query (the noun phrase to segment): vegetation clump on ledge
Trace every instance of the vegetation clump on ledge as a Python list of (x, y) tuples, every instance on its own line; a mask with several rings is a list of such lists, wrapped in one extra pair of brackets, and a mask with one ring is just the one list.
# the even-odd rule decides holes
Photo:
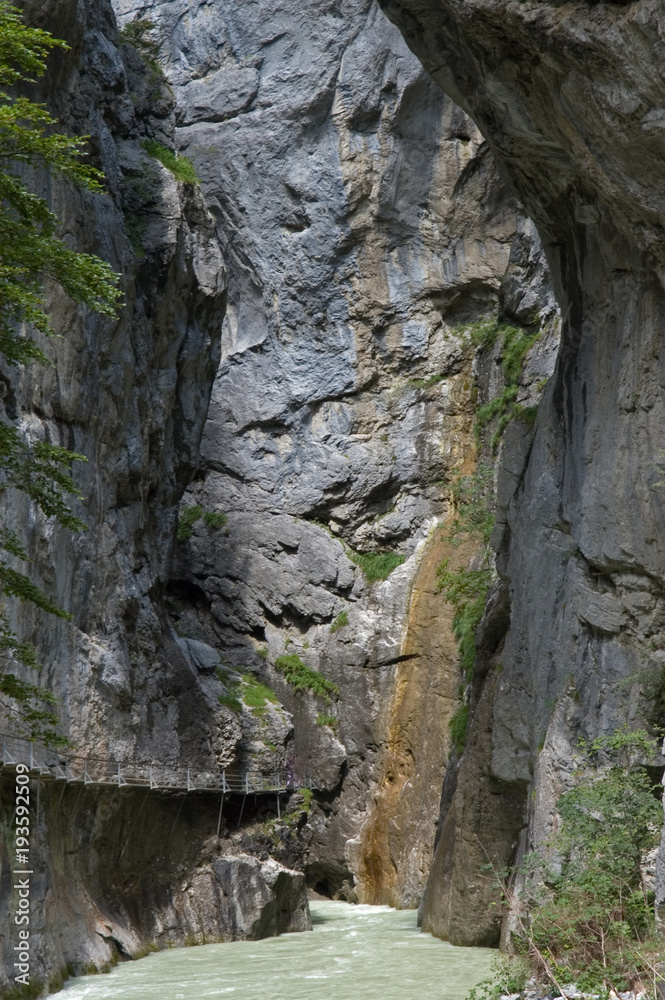
[(224, 527), (228, 522), (228, 518), (226, 514), (218, 511), (205, 511), (200, 505), (188, 506), (185, 505), (180, 508), (178, 521), (177, 536), (177, 541), (185, 541), (191, 538), (193, 525), (202, 518), (207, 527), (218, 529)]
[(162, 163), (165, 168), (169, 170), (176, 180), (190, 184), (200, 183), (193, 162), (186, 156), (178, 155), (154, 140), (148, 139), (143, 142), (143, 146), (148, 155)]
[(326, 726), (336, 733), (339, 726), (339, 722), (338, 718), (332, 715), (321, 713), (319, 713), (316, 718), (316, 724), (321, 727)]
[(321, 697), (326, 703), (330, 703), (331, 697), (339, 694), (338, 686), (324, 677), (317, 671), (306, 665), (298, 655), (294, 653), (280, 655), (275, 661), (275, 668), (284, 675), (287, 682), (297, 691), (309, 691), (316, 696)]
[(217, 677), (225, 687), (227, 693), (218, 696), (219, 703), (238, 713), (242, 712), (243, 705), (251, 709), (253, 714), (259, 716), (264, 715), (267, 702), (278, 704), (280, 700), (273, 690), (261, 682), (252, 674), (248, 672), (242, 674), (240, 678), (231, 679), (228, 670), (223, 667), (218, 667), (216, 671)]
[(394, 570), (405, 561), (405, 555), (394, 552), (370, 553), (361, 553), (348, 549), (347, 554), (349, 559), (359, 567), (368, 583), (386, 580)]
[(336, 632), (349, 625), (348, 615), (346, 611), (342, 611), (334, 620), (330, 627), (330, 633), (333, 634)]
[(658, 758), (657, 742), (643, 730), (631, 731), (624, 727), (611, 735), (590, 741), (580, 740), (574, 786), (559, 797), (556, 808), (561, 818), (560, 832), (539, 846), (515, 869), (500, 872), (486, 865), (505, 907), (514, 918), (513, 943), (519, 954), (512, 962), (506, 959), (494, 968), (494, 977), (472, 990), (468, 1000), (497, 1000), (501, 995), (523, 993), (531, 976), (540, 995), (560, 995), (567, 1000), (572, 994), (606, 998), (631, 991), (654, 1000), (660, 997), (662, 940), (657, 927), (653, 891), (643, 874), (647, 855), (659, 842), (663, 811), (649, 769)]
[(482, 430), (496, 419), (497, 423), (491, 439), (492, 450), (496, 450), (506, 427), (512, 419), (518, 418), (532, 424), (536, 417), (537, 407), (525, 407), (517, 402), (519, 378), (528, 352), (541, 334), (540, 329), (533, 331), (492, 318), (473, 324), (464, 331), (474, 346), (489, 349), (500, 336), (502, 340), (501, 362), (506, 382), (504, 389), (495, 397), (478, 409), (474, 429), (477, 440), (479, 441)]
[[(485, 548), (484, 564), (478, 569), (462, 568), (450, 571), (448, 558), (437, 567), (437, 585), (453, 609), (452, 630), (459, 646), (461, 679), (459, 697), (465, 699), (468, 684), (471, 680), (476, 651), (476, 632), (484, 613), (487, 593), (491, 580), (491, 570), (488, 562), (487, 548), (494, 524), (493, 501), (494, 474), (491, 466), (481, 464), (473, 475), (458, 477), (452, 485), (452, 496), (455, 514), (445, 530), (446, 537), (454, 545), (459, 545), (463, 537), (477, 538), (480, 546)], [(451, 742), (458, 757), (464, 749), (469, 716), (469, 707), (463, 700), (449, 722)]]

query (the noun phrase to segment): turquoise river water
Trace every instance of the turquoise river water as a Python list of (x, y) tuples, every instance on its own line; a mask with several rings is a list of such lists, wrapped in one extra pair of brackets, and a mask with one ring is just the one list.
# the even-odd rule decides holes
[(487, 975), (493, 952), (488, 949), (458, 948), (418, 931), (415, 912), (318, 900), (311, 903), (313, 933), (290, 934), (255, 942), (237, 942), (176, 949), (153, 954), (138, 961), (120, 964), (107, 975), (87, 976), (69, 982), (61, 995), (68, 1000), (204, 1000), (221, 997), (227, 1000), (436, 1000), (463, 1000), (470, 988)]

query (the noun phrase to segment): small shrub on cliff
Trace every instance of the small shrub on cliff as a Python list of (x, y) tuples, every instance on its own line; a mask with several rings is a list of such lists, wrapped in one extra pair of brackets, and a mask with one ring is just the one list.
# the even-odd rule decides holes
[(161, 162), (164, 167), (169, 170), (176, 180), (182, 182), (190, 184), (197, 184), (199, 179), (192, 161), (186, 156), (179, 155), (153, 140), (145, 140), (143, 145), (148, 155)]
[[(29, 190), (24, 181), (25, 167), (46, 168), (91, 191), (102, 191), (103, 174), (83, 162), (86, 137), (70, 137), (62, 133), (44, 106), (0, 90), (0, 353), (8, 365), (23, 366), (35, 362), (50, 364), (42, 348), (31, 335), (56, 336), (43, 305), (44, 282), (48, 279), (59, 285), (72, 301), (114, 318), (119, 295), (116, 286), (118, 276), (100, 258), (72, 250), (59, 233), (59, 220), (50, 210), (46, 201)], [(0, 489), (22, 492), (45, 515), (76, 533), (86, 526), (71, 510), (68, 499), (81, 496), (69, 472), (72, 462), (85, 460), (83, 456), (45, 441), (29, 443), (5, 414), (0, 420)], [(11, 663), (37, 669), (36, 651), (13, 633), (4, 609), (0, 608), (0, 703), (16, 724), (33, 738), (62, 744), (53, 727), (57, 722), (52, 695), (47, 690), (17, 677), (11, 670)], [(68, 46), (43, 30), (24, 25), (20, 11), (10, 3), (0, 2), (0, 88), (42, 76), (50, 50)], [(0, 560), (0, 591), (64, 619), (69, 618), (24, 574), (15, 569), (15, 561), (28, 559), (16, 533), (4, 525), (0, 530), (0, 546), (12, 562)]]
[(330, 703), (331, 696), (340, 694), (337, 685), (327, 679), (317, 671), (306, 665), (296, 653), (282, 655), (275, 660), (275, 666), (278, 671), (284, 674), (286, 681), (297, 691), (309, 691), (316, 696), (321, 697), (326, 703)]
[(158, 59), (160, 46), (153, 34), (156, 28), (155, 23), (147, 18), (138, 17), (120, 29), (119, 36), (121, 43), (132, 45), (150, 64)]
[(336, 632), (349, 625), (348, 615), (346, 611), (342, 611), (335, 619), (331, 625), (329, 630), (332, 635)]
[(240, 713), (242, 710), (242, 704), (239, 699), (232, 694), (228, 694), (224, 695), (219, 695), (218, 698), (219, 703), (224, 706), (229, 708), (236, 713)]
[(460, 666), (467, 680), (470, 679), (475, 657), (475, 633), (484, 613), (485, 603), (491, 577), (489, 568), (474, 570), (464, 568), (454, 571), (448, 570), (449, 560), (445, 560), (439, 567), (437, 572), (439, 589), (443, 592), (447, 600), (453, 607), (452, 629), (460, 650)]
[(517, 403), (518, 385), (520, 375), (528, 352), (540, 335), (540, 330), (533, 332), (521, 327), (495, 321), (487, 321), (478, 325), (477, 341), (471, 336), (472, 341), (479, 346), (489, 347), (500, 336), (502, 340), (502, 354), (501, 361), (506, 383), (504, 390), (477, 411), (474, 429), (478, 440), (483, 429), (496, 420), (496, 424), (491, 441), (493, 450), (497, 448), (506, 427), (512, 419), (519, 418), (533, 423), (538, 408), (532, 407), (526, 408)]
[(558, 799), (557, 808), (562, 821), (560, 833), (526, 858), (518, 874), (522, 888), (517, 894), (511, 887), (512, 874), (501, 882), (506, 904), (510, 906), (518, 927), (516, 941), (537, 979), (548, 982), (565, 997), (565, 984), (574, 982), (584, 992), (602, 996), (652, 985), (652, 994), (656, 997), (656, 968), (663, 945), (656, 929), (653, 892), (645, 881), (642, 867), (646, 853), (658, 843), (662, 819), (662, 804), (647, 767), (656, 756), (656, 743), (643, 731), (622, 730), (587, 743), (581, 740), (576, 785)]
[(192, 535), (193, 526), (203, 515), (203, 508), (197, 504), (193, 506), (184, 506), (180, 507), (177, 532), (177, 541), (183, 541), (188, 540)]
[[(449, 569), (449, 560), (443, 561), (437, 569), (438, 587), (453, 608), (452, 630), (458, 644), (462, 679), (458, 695), (463, 698), (472, 675), (476, 651), (476, 630), (483, 616), (487, 593), (491, 580), (491, 572), (488, 562), (488, 544), (494, 524), (493, 502), (494, 484), (494, 472), (492, 466), (480, 465), (473, 475), (461, 476), (453, 481), (451, 493), (455, 514), (444, 530), (445, 536), (454, 545), (459, 545), (463, 537), (477, 539), (479, 548), (484, 549), (483, 564), (480, 569), (473, 570), (463, 567), (454, 571)], [(469, 716), (469, 705), (462, 703), (452, 717), (449, 726), (452, 744), (458, 757), (464, 749)]]
[(360, 568), (368, 583), (386, 580), (393, 571), (404, 562), (406, 556), (394, 552), (372, 553), (359, 553), (352, 550), (347, 550), (348, 557)]
[(469, 708), (468, 704), (461, 704), (451, 718), (449, 724), (449, 730), (453, 746), (456, 754), (459, 758), (465, 747)]
[(266, 702), (277, 703), (280, 701), (274, 691), (259, 681), (251, 674), (243, 674), (243, 679), (245, 683), (242, 692), (242, 699), (247, 706), (253, 709), (256, 708), (260, 709), (265, 707)]
[(447, 537), (455, 544), (460, 544), (462, 536), (477, 535), (484, 545), (488, 545), (494, 525), (494, 468), (488, 465), (479, 465), (473, 475), (460, 476), (453, 481), (451, 491), (455, 512), (453, 519), (446, 526)]
[(322, 713), (319, 713), (316, 718), (316, 724), (319, 726), (325, 726), (333, 730), (333, 732), (337, 732), (339, 725), (339, 720), (334, 716)]
[(205, 511), (203, 514), (203, 522), (209, 527), (216, 529), (223, 527), (227, 524), (228, 518), (226, 514), (218, 511)]

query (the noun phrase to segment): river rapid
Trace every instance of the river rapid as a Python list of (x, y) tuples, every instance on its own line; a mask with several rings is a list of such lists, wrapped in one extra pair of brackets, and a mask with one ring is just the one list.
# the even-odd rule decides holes
[(493, 952), (488, 949), (454, 947), (418, 930), (415, 911), (398, 911), (382, 906), (352, 905), (340, 902), (316, 901), (310, 903), (314, 933), (289, 934), (258, 941), (215, 944), (170, 950), (119, 965), (106, 975), (86, 976), (69, 982), (61, 995), (69, 1000), (205, 1000), (212, 997), (233, 1000), (424, 1000), (463, 1000), (471, 987), (487, 976)]

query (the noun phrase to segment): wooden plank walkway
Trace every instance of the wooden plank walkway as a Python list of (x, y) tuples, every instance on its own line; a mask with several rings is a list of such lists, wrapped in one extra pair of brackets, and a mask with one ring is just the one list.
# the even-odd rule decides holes
[(316, 786), (309, 777), (278, 771), (271, 775), (256, 771), (237, 772), (217, 771), (201, 771), (193, 767), (174, 767), (153, 762), (149, 763), (133, 760), (121, 761), (76, 755), (66, 750), (49, 748), (22, 738), (0, 733), (2, 748), (2, 772), (15, 772), (16, 764), (27, 765), (31, 779), (98, 786), (133, 787), (180, 792), (217, 792), (242, 795), (285, 792), (305, 787), (315, 790)]

